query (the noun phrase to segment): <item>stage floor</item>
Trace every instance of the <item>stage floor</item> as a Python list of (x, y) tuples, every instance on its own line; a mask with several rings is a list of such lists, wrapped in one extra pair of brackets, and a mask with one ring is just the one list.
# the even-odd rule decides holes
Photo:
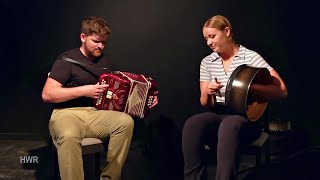
[[(47, 180), (52, 179), (52, 165), (51, 146), (50, 141), (46, 139), (30, 140), (2, 140), (0, 142), (0, 180)], [(126, 163), (124, 167), (122, 180), (183, 180), (183, 165), (182, 154), (178, 147), (171, 146), (171, 149), (166, 146), (159, 146), (153, 145), (145, 146), (141, 141), (133, 140)], [(251, 169), (239, 175), (239, 180), (265, 180), (275, 180), (306, 179), (311, 180), (316, 179), (320, 179), (318, 171), (320, 170), (320, 150), (316, 148), (314, 149), (306, 149), (298, 152), (289, 159), (278, 161), (275, 157), (271, 157), (271, 164), (263, 166), (259, 169)], [(255, 165), (255, 156), (251, 155), (243, 155), (240, 166), (240, 170), (246, 169)], [(85, 164), (86, 179), (91, 180), (93, 175), (93, 158), (86, 156)], [(214, 179), (215, 175), (215, 159), (208, 163), (208, 168), (209, 180)], [(20, 161), (22, 156), (37, 157), (37, 161), (26, 163)], [(103, 166), (105, 154), (101, 155), (101, 166)]]

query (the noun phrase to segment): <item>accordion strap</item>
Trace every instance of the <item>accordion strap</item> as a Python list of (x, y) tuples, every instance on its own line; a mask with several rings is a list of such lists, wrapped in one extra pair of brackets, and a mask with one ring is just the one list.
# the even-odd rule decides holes
[(106, 68), (103, 68), (96, 66), (83, 63), (67, 57), (65, 57), (64, 60), (69, 62), (73, 63), (86, 67), (92, 67), (105, 70), (108, 71), (110, 71)]
[[(113, 72), (104, 67), (104, 68), (88, 64), (80, 62), (76, 60), (72, 59), (68, 57), (64, 57), (63, 60), (76, 64), (80, 66), (85, 70), (94, 76), (98, 78), (99, 76), (100, 78), (101, 73), (106, 73), (104, 72), (112, 73), (113, 73)], [(99, 71), (96, 70), (99, 69)]]

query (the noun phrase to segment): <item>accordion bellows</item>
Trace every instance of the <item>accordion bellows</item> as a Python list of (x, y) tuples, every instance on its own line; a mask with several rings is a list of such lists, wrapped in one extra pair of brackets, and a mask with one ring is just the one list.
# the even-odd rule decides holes
[(109, 86), (103, 93), (100, 98), (94, 100), (94, 105), (96, 109), (103, 110), (111, 110), (124, 112), (133, 116), (144, 118), (149, 112), (149, 107), (152, 103), (157, 91), (155, 81), (150, 77), (146, 77), (141, 74), (136, 74), (125, 72), (115, 71), (117, 72), (102, 74), (99, 79), (99, 84), (109, 84)]

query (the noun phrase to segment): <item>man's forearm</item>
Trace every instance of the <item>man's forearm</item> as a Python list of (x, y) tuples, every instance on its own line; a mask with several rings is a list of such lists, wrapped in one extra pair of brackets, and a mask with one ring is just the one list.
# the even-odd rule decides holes
[(78, 87), (65, 88), (63, 87), (54, 87), (50, 88), (45, 92), (44, 92), (42, 96), (44, 101), (47, 102), (54, 103), (58, 103), (81, 97), (83, 96), (82, 87), (80, 86)]

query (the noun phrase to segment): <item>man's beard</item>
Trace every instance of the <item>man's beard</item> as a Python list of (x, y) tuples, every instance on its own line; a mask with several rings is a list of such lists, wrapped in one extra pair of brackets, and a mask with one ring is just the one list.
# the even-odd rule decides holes
[(97, 57), (101, 56), (102, 52), (100, 49), (95, 49), (91, 52), (92, 56)]

